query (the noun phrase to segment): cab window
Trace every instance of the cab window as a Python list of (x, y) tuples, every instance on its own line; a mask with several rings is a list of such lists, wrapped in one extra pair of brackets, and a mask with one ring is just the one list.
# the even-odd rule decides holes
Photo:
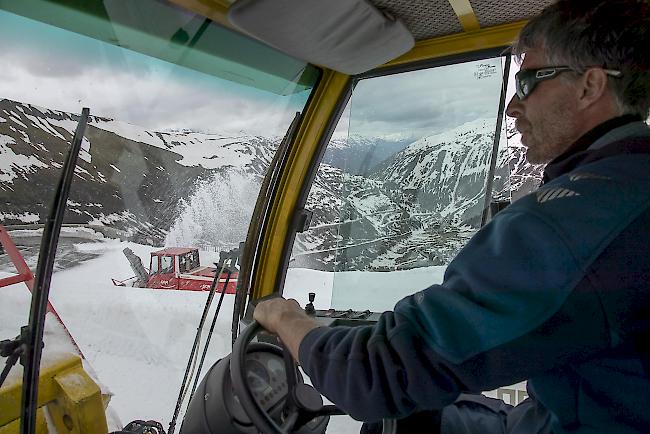
[[(309, 230), (296, 236), (285, 286), (285, 295), (306, 301), (308, 292), (317, 292), (316, 305), (325, 308), (382, 311), (391, 309), (399, 299), (433, 284), (441, 283), (446, 266), (489, 216), (487, 212), (495, 203), (508, 203), (510, 199), (509, 154), (505, 130), (499, 132), (500, 139), (494, 144), (503, 77), (503, 58), (496, 57), (405, 72), (360, 80), (355, 87), (347, 107), (326, 150), (307, 199), (306, 208), (314, 213)], [(307, 275), (314, 284), (303, 285)]]
[(173, 273), (174, 271), (174, 257), (172, 256), (162, 256), (160, 257), (161, 263), (161, 268), (160, 273), (162, 274), (166, 274)]
[(190, 268), (189, 258), (187, 254), (179, 256), (179, 273), (183, 273), (187, 272)]
[(152, 256), (151, 259), (150, 275), (158, 274), (159, 272), (159, 261), (160, 257), (158, 256)]

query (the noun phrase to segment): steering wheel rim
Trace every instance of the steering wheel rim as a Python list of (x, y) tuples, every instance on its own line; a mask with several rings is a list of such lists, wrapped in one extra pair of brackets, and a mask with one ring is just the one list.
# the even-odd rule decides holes
[[(252, 321), (250, 325), (244, 329), (235, 341), (230, 361), (230, 369), (232, 386), (245, 412), (262, 434), (291, 434), (284, 427), (288, 425), (292, 429), (299, 414), (299, 409), (291, 408), (287, 418), (288, 422), (280, 427), (259, 404), (254, 397), (247, 381), (245, 365), (247, 351), (252, 339), (264, 328), (256, 321)], [(383, 419), (383, 425), (382, 434), (394, 434), (396, 430), (396, 419)], [(297, 365), (293, 362), (291, 373), (287, 365), (287, 383), (289, 383), (288, 375), (296, 377)], [(285, 357), (285, 365), (292, 356), (287, 354), (288, 350), (284, 347)], [(294, 391), (288, 390), (288, 395)]]

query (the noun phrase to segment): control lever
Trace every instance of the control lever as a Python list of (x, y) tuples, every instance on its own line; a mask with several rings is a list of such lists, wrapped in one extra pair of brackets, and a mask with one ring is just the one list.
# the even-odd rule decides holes
[(308, 295), (309, 299), (309, 303), (305, 305), (304, 309), (306, 314), (309, 315), (315, 315), (315, 308), (313, 304), (315, 297), (316, 294), (312, 292), (311, 291)]
[(348, 317), (351, 319), (366, 319), (371, 313), (371, 311), (367, 310), (360, 312), (355, 312)]
[(331, 318), (350, 318), (354, 313), (354, 311), (350, 309), (346, 310), (348, 311), (335, 311), (331, 316)]

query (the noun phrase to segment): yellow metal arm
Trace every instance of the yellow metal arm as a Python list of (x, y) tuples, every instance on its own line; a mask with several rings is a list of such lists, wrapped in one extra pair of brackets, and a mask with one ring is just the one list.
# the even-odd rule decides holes
[[(108, 430), (105, 413), (105, 408), (99, 386), (93, 381), (83, 368), (81, 360), (78, 356), (72, 355), (40, 369), (37, 422), (37, 433), (49, 433), (44, 415), (44, 408), (48, 411), (50, 418), (58, 433), (84, 434), (106, 434)], [(4, 386), (0, 390), (0, 434), (18, 434), (20, 425), (21, 393), (22, 384), (18, 381)]]

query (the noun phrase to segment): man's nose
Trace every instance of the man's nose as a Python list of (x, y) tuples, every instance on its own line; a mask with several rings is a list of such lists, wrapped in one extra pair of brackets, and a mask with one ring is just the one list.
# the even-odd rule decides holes
[(506, 111), (507, 116), (517, 118), (521, 116), (523, 112), (522, 111), (522, 104), (517, 94), (514, 94), (507, 106)]

